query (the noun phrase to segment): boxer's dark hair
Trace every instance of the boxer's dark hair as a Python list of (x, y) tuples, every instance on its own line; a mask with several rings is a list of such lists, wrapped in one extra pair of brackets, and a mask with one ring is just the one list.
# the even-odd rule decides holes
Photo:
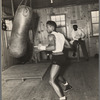
[(47, 21), (47, 23), (45, 23), (54, 27), (54, 31), (56, 31), (57, 25), (54, 21)]

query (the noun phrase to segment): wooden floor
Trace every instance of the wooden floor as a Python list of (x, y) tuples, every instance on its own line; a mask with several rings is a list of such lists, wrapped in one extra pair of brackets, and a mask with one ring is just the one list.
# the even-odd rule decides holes
[[(88, 61), (89, 62), (84, 61), (78, 62), (80, 63), (75, 63), (75, 62), (70, 64), (66, 70), (64, 76), (68, 82), (72, 85), (73, 89), (66, 93), (64, 94), (67, 96), (68, 100), (99, 100), (99, 77), (98, 79), (99, 73), (99, 68), (98, 59), (93, 58)], [(52, 88), (49, 84), (48, 82), (49, 78), (49, 70), (48, 70), (43, 80), (37, 79), (30, 79), (23, 82), (20, 80), (13, 80), (6, 82), (2, 81), (2, 100), (59, 100), (58, 97)]]
[(50, 65), (50, 62), (46, 63), (48, 62), (44, 63), (40, 63), (36, 64), (34, 63), (30, 64), (26, 64), (14, 65), (2, 72), (2, 79), (7, 80), (5, 81), (12, 80), (16, 80), (20, 79), (24, 80), (29, 79), (35, 79), (33, 78), (38, 79), (42, 79), (45, 75), (45, 74), (48, 69)]

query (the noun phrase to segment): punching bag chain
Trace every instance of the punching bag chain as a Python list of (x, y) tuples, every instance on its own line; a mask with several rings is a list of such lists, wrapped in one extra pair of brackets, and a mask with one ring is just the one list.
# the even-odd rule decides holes
[(27, 4), (28, 0), (25, 0), (25, 6)]
[(23, 2), (25, 0), (22, 0), (19, 5), (20, 6)]
[[(28, 4), (28, 0), (22, 0), (19, 5), (19, 6), (22, 5), (23, 2), (25, 3), (23, 5), (27, 5)], [(30, 5), (29, 5), (31, 8), (31, 0), (30, 1)]]

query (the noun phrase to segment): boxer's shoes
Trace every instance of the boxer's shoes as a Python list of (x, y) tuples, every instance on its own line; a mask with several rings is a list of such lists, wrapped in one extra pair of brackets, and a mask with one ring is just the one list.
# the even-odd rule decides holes
[[(71, 87), (73, 86), (69, 85), (69, 83), (65, 82), (67, 83), (63, 84), (65, 87), (64, 93), (65, 92), (66, 92), (71, 89), (73, 88)], [(64, 96), (59, 99), (60, 100), (67, 100), (67, 97)]]
[(59, 99), (60, 100), (67, 100), (67, 97), (64, 96)]
[(63, 84), (65, 87), (64, 93), (65, 92), (66, 92), (71, 89), (72, 89), (72, 87), (69, 83), (65, 82), (67, 83)]
[(66, 84), (66, 87), (64, 91), (65, 92), (70, 91), (68, 90), (72, 89), (72, 86), (68, 84), (67, 86)]
[(73, 52), (73, 55), (71, 56), (75, 57), (76, 56), (76, 52)]

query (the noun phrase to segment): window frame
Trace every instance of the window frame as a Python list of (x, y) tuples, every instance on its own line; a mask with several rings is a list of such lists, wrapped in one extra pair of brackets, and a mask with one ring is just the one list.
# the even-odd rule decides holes
[(92, 12), (95, 11), (100, 11), (98, 10), (92, 10), (90, 11), (91, 21), (91, 28), (92, 32), (91, 36), (94, 37), (98, 37), (99, 35), (99, 31), (97, 35), (95, 35), (95, 33), (93, 31), (93, 25), (98, 24), (99, 26), (99, 22), (97, 23), (93, 23), (92, 20), (93, 16), (92, 18)]
[[(65, 26), (57, 26), (57, 28), (62, 27), (66, 27), (66, 14), (53, 14), (55, 15), (50, 15), (50, 18), (51, 20), (51, 16), (59, 16), (64, 15), (65, 17), (65, 21), (64, 19), (65, 23)], [(55, 22), (57, 22), (56, 20)], [(61, 23), (61, 20), (60, 21)]]
[[(58, 16), (64, 15), (65, 16), (65, 20), (63, 21), (65, 21), (65, 25), (63, 26), (57, 26), (57, 28), (60, 28), (65, 27), (65, 31), (66, 33), (65, 33), (67, 37), (67, 32), (66, 23), (66, 14), (62, 13), (63, 14), (52, 14), (50, 15), (50, 19), (51, 21), (51, 16), (56, 16), (60, 15)], [(55, 22), (56, 22), (56, 21), (55, 20)], [(61, 22), (61, 21), (60, 20), (60, 22)]]

